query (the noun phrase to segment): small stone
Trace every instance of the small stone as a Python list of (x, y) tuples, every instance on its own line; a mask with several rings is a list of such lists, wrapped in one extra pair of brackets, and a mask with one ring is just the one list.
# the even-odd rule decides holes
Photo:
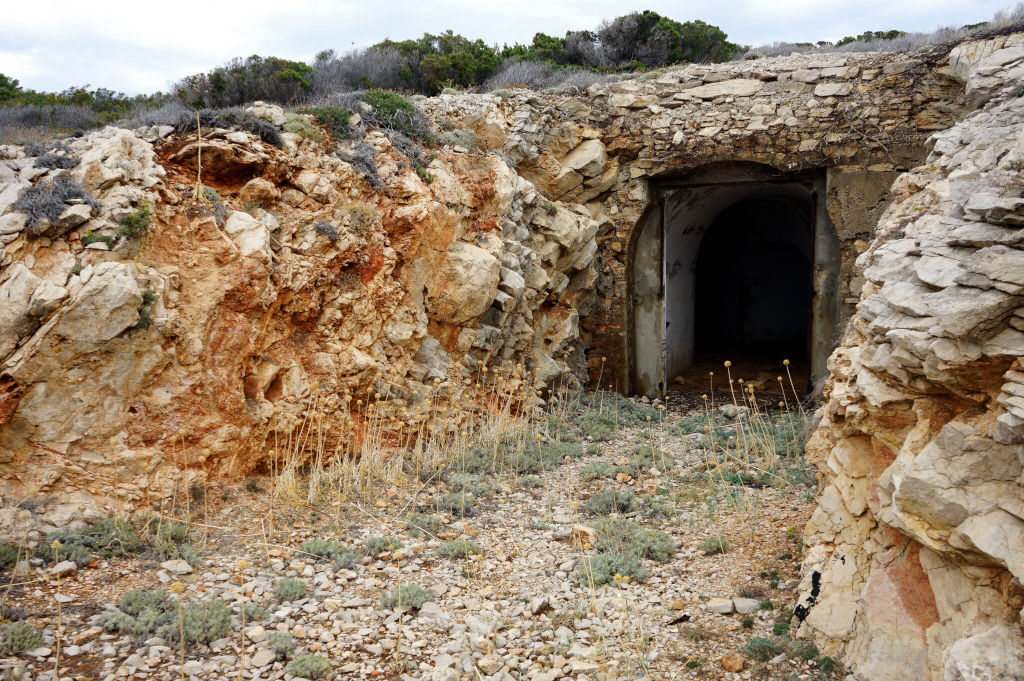
[(743, 614), (749, 614), (757, 612), (760, 608), (760, 602), (754, 599), (737, 597), (733, 599), (734, 608), (736, 613)]
[(486, 675), (492, 675), (498, 672), (503, 667), (503, 663), (499, 657), (489, 655), (480, 659), (477, 663), (477, 668)]
[(257, 643), (267, 640), (268, 634), (265, 628), (261, 626), (256, 626), (247, 630), (245, 634), (248, 639)]
[(166, 561), (160, 564), (160, 567), (175, 575), (186, 575), (193, 572), (193, 567), (186, 561), (182, 559), (175, 559)]
[(745, 658), (740, 654), (735, 652), (731, 652), (723, 655), (719, 660), (720, 666), (726, 671), (735, 673), (743, 670), (745, 663)]
[(77, 564), (73, 561), (62, 561), (53, 566), (50, 571), (53, 576), (60, 576), (77, 571)]
[(274, 651), (266, 649), (261, 649), (254, 654), (251, 660), (252, 665), (258, 668), (266, 666), (272, 663), (276, 658), (276, 654)]
[(706, 609), (710, 612), (721, 614), (730, 614), (734, 612), (734, 605), (732, 599), (718, 598), (711, 598), (706, 605)]

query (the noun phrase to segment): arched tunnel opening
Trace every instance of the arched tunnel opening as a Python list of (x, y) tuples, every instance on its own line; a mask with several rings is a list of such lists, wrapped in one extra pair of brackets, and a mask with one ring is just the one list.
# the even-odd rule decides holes
[(786, 173), (752, 163), (707, 167), (656, 187), (649, 208), (639, 223), (631, 252), (632, 308), (631, 391), (654, 396), (677, 390), (707, 392), (710, 371), (721, 377), (725, 360), (730, 360), (735, 375), (777, 387), (776, 376), (785, 373), (782, 362), (787, 359), (797, 393), (803, 393), (827, 375), (826, 360), (836, 341), (839, 319), (840, 246), (824, 204), (826, 181), (824, 172)]

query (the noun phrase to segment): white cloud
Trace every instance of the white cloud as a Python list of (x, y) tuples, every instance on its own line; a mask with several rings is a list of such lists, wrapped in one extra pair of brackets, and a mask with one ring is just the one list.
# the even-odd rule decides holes
[(604, 19), (640, 9), (650, 9), (679, 20), (701, 19), (724, 29), (733, 41), (755, 45), (769, 42), (832, 39), (873, 29), (931, 30), (941, 25), (960, 25), (989, 19), (1007, 0), (695, 0), (683, 6), (679, 1), (649, 0), (633, 7), (613, 0), (568, 0), (563, 2), (448, 0), (394, 0), (376, 5), (365, 2), (309, 0), (251, 0), (243, 4), (185, 0), (170, 5), (121, 0), (90, 2), (44, 0), (17, 4), (4, 9), (4, 29), (0, 41), (0, 71), (35, 89), (57, 90), (86, 83), (134, 93), (163, 89), (180, 77), (224, 63), (232, 57), (259, 54), (306, 60), (323, 48), (343, 50), (370, 45), (386, 37), (402, 39), (447, 29), (491, 43), (528, 42), (537, 31), (560, 36), (569, 29), (591, 29)]

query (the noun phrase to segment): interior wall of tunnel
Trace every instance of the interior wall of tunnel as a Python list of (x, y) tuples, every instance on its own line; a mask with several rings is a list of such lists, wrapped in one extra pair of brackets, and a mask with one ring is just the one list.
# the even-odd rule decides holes
[[(698, 348), (719, 345), (723, 350), (740, 345), (770, 353), (800, 346), (809, 363), (812, 380), (828, 373), (825, 364), (833, 346), (838, 316), (839, 243), (824, 206), (825, 173), (789, 177), (770, 170), (728, 168), (700, 174), (693, 181), (663, 186), (657, 190), (657, 202), (645, 216), (634, 248), (634, 305), (641, 301), (645, 309), (633, 311), (632, 347), (634, 392), (652, 395), (664, 393), (667, 382), (693, 364)], [(656, 312), (651, 309), (654, 294), (658, 296)], [(661, 280), (654, 286), (652, 276)]]

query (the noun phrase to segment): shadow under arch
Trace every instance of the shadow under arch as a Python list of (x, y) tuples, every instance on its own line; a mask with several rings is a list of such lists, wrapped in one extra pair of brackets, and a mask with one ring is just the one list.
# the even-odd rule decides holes
[[(629, 285), (628, 338), (627, 342), (629, 393), (663, 396), (669, 379), (693, 364), (696, 352), (715, 340), (730, 339), (730, 351), (766, 347), (775, 341), (804, 349), (812, 382), (827, 375), (826, 360), (835, 343), (840, 313), (838, 287), (841, 256), (839, 242), (825, 207), (826, 170), (784, 172), (762, 164), (724, 162), (653, 180), (647, 206), (628, 243), (627, 278)], [(732, 262), (721, 253), (734, 253)], [(706, 271), (698, 277), (698, 264)]]

